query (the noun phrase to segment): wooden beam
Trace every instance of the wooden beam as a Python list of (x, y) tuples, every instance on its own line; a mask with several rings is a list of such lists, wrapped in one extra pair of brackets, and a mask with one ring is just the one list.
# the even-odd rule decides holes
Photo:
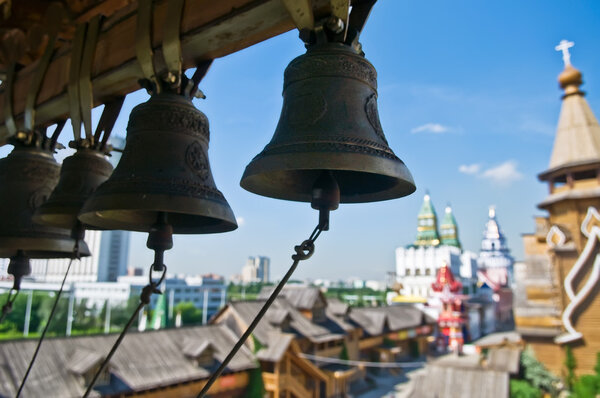
[[(294, 28), (293, 21), (280, 0), (188, 0), (185, 5), (181, 26), (181, 37), (184, 68), (192, 67), (200, 60), (222, 57)], [(116, 96), (125, 95), (139, 88), (137, 81), (143, 75), (135, 57), (136, 2), (125, 7), (104, 21), (96, 49), (92, 71), (93, 96), (95, 105), (101, 104)], [(36, 103), (36, 124), (50, 124), (68, 115), (67, 83), (69, 71), (70, 45), (65, 45), (56, 51), (49, 66)], [(26, 95), (36, 67), (36, 62), (19, 71), (15, 82), (13, 106), (19, 125), (21, 125)], [(154, 5), (153, 26), (153, 43), (157, 71), (164, 67), (160, 47), (162, 40), (162, 29), (168, 3), (163, 2)], [(0, 128), (0, 145), (4, 145), (9, 137), (4, 122)], [(0, 120), (4, 121), (4, 88), (0, 92)], [(312, 6), (319, 6), (319, 0)]]

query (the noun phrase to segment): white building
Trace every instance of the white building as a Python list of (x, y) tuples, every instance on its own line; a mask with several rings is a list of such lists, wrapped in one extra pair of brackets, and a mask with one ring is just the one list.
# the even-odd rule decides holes
[(242, 269), (241, 274), (241, 279), (242, 283), (266, 282), (270, 282), (270, 258), (263, 256), (257, 256), (253, 257), (248, 257), (246, 264)]
[(480, 281), (487, 284), (496, 289), (498, 288), (512, 285), (514, 260), (507, 245), (505, 237), (497, 221), (495, 208), (490, 205), (489, 212), (489, 217), (486, 223), (481, 244), (481, 249), (478, 260), (479, 276)]
[(459, 277), (467, 294), (473, 293), (476, 289), (477, 269), (476, 254), (468, 251), (461, 251), (458, 247), (448, 246), (436, 246), (422, 247), (396, 248), (396, 265), (397, 279), (403, 286), (401, 294), (408, 296), (430, 297), (432, 293), (431, 285), (435, 281), (437, 269), (445, 263), (449, 266), (453, 273)]
[[(85, 241), (89, 248), (91, 255), (87, 257), (83, 257), (79, 260), (73, 260), (67, 280), (69, 282), (93, 282), (98, 281), (100, 246), (102, 231), (87, 230), (85, 233)], [(66, 271), (69, 265), (70, 259), (35, 259), (31, 261), (32, 272), (30, 277), (36, 281), (43, 282), (62, 282)]]
[(463, 285), (464, 293), (470, 294), (475, 292), (477, 280), (477, 257), (475, 253), (462, 250), (458, 235), (458, 227), (450, 206), (446, 206), (444, 218), (441, 223), (441, 235), (438, 231), (438, 223), (437, 216), (429, 195), (426, 194), (418, 218), (417, 237), (414, 244), (407, 247), (400, 247), (396, 249), (396, 277), (402, 288), (400, 293), (405, 296), (419, 296), (425, 298), (431, 297), (432, 293), (431, 285), (435, 281), (437, 270), (445, 263), (449, 266), (453, 274), (458, 277)]

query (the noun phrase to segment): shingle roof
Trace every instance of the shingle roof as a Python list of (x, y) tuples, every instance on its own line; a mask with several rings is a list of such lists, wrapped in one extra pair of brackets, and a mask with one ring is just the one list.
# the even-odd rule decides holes
[[(110, 369), (115, 383), (97, 389), (106, 395), (133, 390), (141, 390), (193, 380), (207, 378), (213, 370), (199, 367), (187, 358), (182, 350), (184, 342), (197, 341), (201, 344), (209, 340), (215, 349), (214, 356), (217, 361), (222, 361), (238, 339), (224, 324), (207, 326), (162, 330), (128, 334), (111, 360)], [(77, 375), (70, 368), (81, 370), (88, 366), (77, 365), (92, 357), (106, 355), (118, 336), (112, 335), (105, 335), (47, 339), (43, 344), (24, 389), (22, 397), (78, 397), (82, 395), (85, 387)], [(0, 343), (0, 396), (14, 396), (37, 343), (35, 340), (17, 340)], [(227, 367), (226, 372), (235, 372), (257, 367), (251, 352), (243, 346)]]
[[(277, 298), (257, 326), (253, 333), (254, 337), (263, 345), (269, 345), (269, 332), (281, 331), (269, 321), (272, 313), (275, 318), (280, 315), (282, 311), (287, 312), (291, 320), (290, 326), (296, 334), (307, 338), (315, 342), (324, 338), (333, 339), (339, 339), (343, 338), (343, 334), (334, 333), (321, 325), (312, 322), (304, 316), (297, 310), (284, 298)], [(246, 325), (250, 324), (264, 304), (265, 300), (254, 300), (250, 301), (235, 301), (228, 304)]]
[(333, 314), (338, 315), (344, 315), (348, 312), (349, 308), (349, 305), (336, 298), (328, 298), (327, 301), (327, 307)]
[[(312, 309), (319, 299), (325, 301), (321, 291), (318, 287), (308, 286), (286, 285), (280, 293), (278, 297), (286, 298), (291, 305), (298, 309)], [(261, 290), (258, 296), (259, 299), (267, 299), (275, 288), (271, 286), (264, 286)]]
[(509, 374), (505, 371), (483, 368), (479, 362), (479, 356), (475, 355), (460, 357), (450, 354), (427, 364), (424, 370), (419, 372), (411, 381), (412, 391), (408, 398), (424, 398), (435, 397), (454, 398), (471, 397), (504, 398), (509, 397)]
[(370, 335), (380, 335), (387, 331), (396, 331), (416, 327), (426, 323), (434, 323), (435, 321), (418, 308), (410, 305), (399, 305), (397, 306), (376, 307), (354, 308), (349, 313), (350, 319)]
[(269, 332), (269, 343), (268, 347), (263, 348), (259, 350), (256, 354), (257, 358), (264, 361), (278, 362), (282, 357), (286, 351), (289, 345), (295, 336), (293, 334), (289, 334), (274, 332)]

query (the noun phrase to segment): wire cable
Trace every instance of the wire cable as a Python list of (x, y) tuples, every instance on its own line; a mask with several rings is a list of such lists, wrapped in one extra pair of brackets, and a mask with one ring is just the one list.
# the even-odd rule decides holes
[(83, 396), (84, 398), (88, 396), (92, 390), (97, 380), (104, 369), (118, 348), (125, 336), (128, 330), (131, 326), (137, 317), (139, 312), (147, 303), (141, 302), (139, 304), (125, 326), (108, 354), (105, 358), (97, 372), (95, 373), (94, 377), (88, 386)]
[(290, 278), (297, 267), (300, 261), (308, 259), (314, 253), (314, 242), (323, 230), (321, 225), (318, 225), (308, 239), (304, 241), (301, 245), (295, 247), (296, 254), (292, 255), (293, 263), (283, 278), (278, 284), (249, 326), (214, 373), (213, 373), (196, 398), (203, 398), (208, 391), (221, 374), (230, 361), (237, 353), (241, 347), (252, 333)]
[[(16, 300), (17, 296), (19, 295), (20, 289), (10, 289), (9, 292), (6, 302), (2, 307), (1, 311), (2, 313), (0, 317), (0, 324), (4, 321), (7, 316), (12, 312), (12, 308), (13, 304)], [(13, 291), (17, 291), (15, 292), (13, 296)]]
[(318, 362), (337, 364), (352, 366), (358, 366), (376, 368), (407, 368), (423, 366), (426, 362), (422, 361), (414, 362), (373, 362), (367, 361), (345, 360), (341, 359), (318, 356), (309, 354), (299, 353), (298, 356), (302, 358), (309, 359)]
[[(31, 360), (15, 396), (15, 398), (19, 397), (23, 389), (30, 372), (35, 361), (50, 325), (56, 311), (58, 303), (63, 291), (66, 280), (73, 262), (73, 258), (71, 258), (64, 276), (59, 290), (55, 299), (49, 316), (46, 324), (43, 330)], [(78, 247), (77, 244), (74, 250), (78, 258)]]
[(160, 290), (158, 290), (158, 287), (165, 278), (167, 269), (166, 265), (162, 264), (163, 268), (162, 275), (158, 282), (152, 281), (152, 271), (149, 275), (150, 280), (149, 284), (144, 287), (140, 296), (140, 302), (133, 313), (109, 352), (96, 372), (93, 378), (89, 384), (82, 398), (88, 397), (99, 377), (119, 347), (129, 329), (137, 317), (140, 311), (145, 305), (149, 304), (153, 293), (161, 294)]

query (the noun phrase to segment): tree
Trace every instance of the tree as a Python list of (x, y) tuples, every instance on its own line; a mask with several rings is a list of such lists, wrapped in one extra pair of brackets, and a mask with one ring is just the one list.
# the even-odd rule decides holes
[(512, 379), (514, 380), (510, 380), (510, 398), (542, 398), (542, 392), (538, 389), (532, 386), (528, 381), (524, 380), (518, 380)]
[(342, 349), (340, 353), (340, 359), (345, 360), (349, 360), (349, 357), (346, 345), (344, 341), (342, 348)]
[(567, 390), (573, 390), (573, 387), (576, 381), (575, 370), (577, 365), (576, 360), (573, 354), (570, 346), (566, 346), (565, 352), (566, 356), (564, 364), (566, 369), (566, 379), (565, 379)]
[(524, 378), (534, 387), (545, 391), (553, 395), (556, 393), (558, 378), (548, 371), (546, 367), (542, 363), (537, 360), (533, 351), (529, 345), (521, 354), (521, 364), (524, 370)]
[(245, 397), (250, 398), (263, 398), (265, 391), (264, 383), (262, 377), (262, 373), (259, 365), (257, 363), (257, 368), (251, 369), (249, 373), (249, 381)]
[(182, 324), (187, 326), (192, 325), (198, 325), (202, 324), (202, 310), (195, 307), (195, 305), (191, 302), (181, 302), (174, 306), (174, 313), (181, 313), (181, 320)]

